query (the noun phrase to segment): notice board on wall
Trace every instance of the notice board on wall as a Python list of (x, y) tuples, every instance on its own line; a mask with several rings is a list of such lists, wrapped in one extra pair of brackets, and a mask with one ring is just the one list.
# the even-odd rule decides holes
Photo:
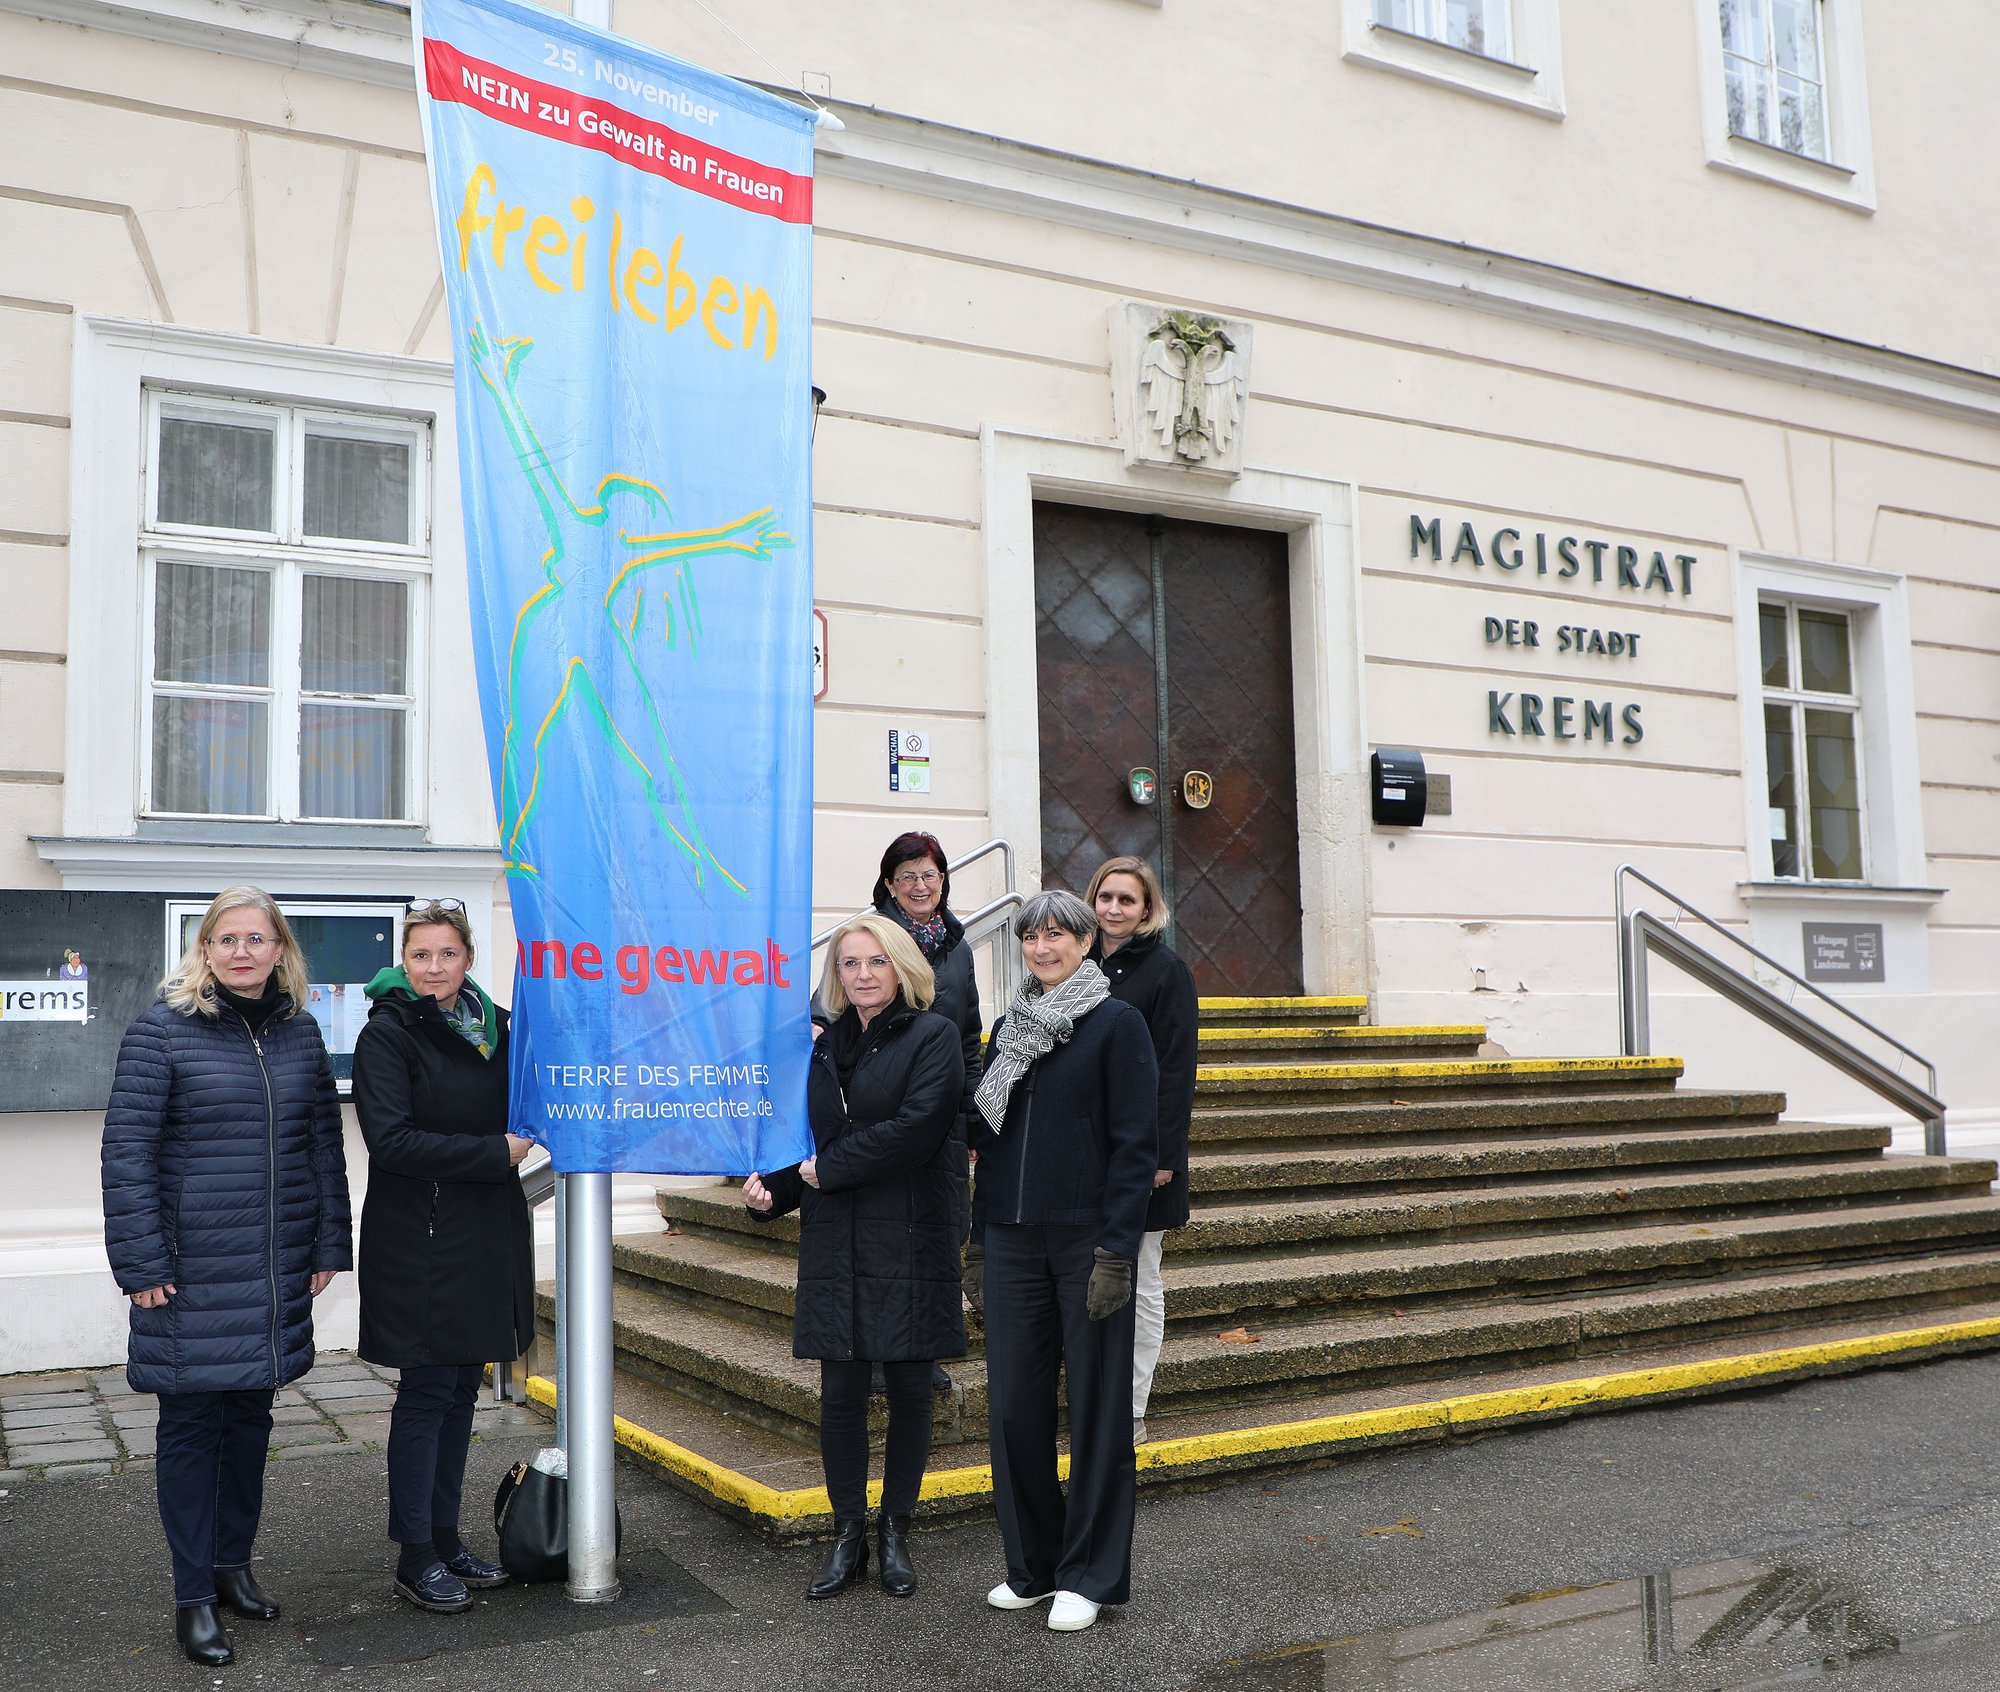
[(0, 1111), (102, 1109), (109, 1095), (118, 1046), (127, 1025), (152, 1002), (163, 971), (165, 896), (151, 893), (0, 890)]
[[(0, 1112), (102, 1110), (109, 1097), (119, 1044), (128, 1025), (154, 1001), (159, 983), (192, 938), (212, 896), (204, 894), (0, 890)], [(345, 1092), (354, 1040), (368, 1012), (363, 987), (383, 965), (393, 961), (400, 901), (341, 902), (279, 899), (306, 956), (310, 1011), (321, 1024), (337, 1079)]]

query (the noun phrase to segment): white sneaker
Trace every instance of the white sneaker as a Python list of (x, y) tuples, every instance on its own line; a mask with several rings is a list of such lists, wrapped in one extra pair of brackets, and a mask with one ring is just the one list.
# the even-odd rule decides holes
[(1008, 1582), (1002, 1581), (987, 1594), (987, 1604), (997, 1609), (1011, 1611), (1027, 1609), (1046, 1601), (1057, 1594), (1046, 1593), (1031, 1597), (1024, 1597), (1015, 1592)]
[(1064, 1590), (1056, 1592), (1047, 1624), (1049, 1629), (1055, 1631), (1081, 1631), (1091, 1627), (1098, 1618), (1101, 1605), (1074, 1592)]

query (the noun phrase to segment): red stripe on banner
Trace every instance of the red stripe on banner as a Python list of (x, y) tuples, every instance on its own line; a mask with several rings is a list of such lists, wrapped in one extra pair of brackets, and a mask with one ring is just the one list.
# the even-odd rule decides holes
[(445, 42), (427, 37), (424, 44), (428, 90), (433, 100), (463, 104), (512, 127), (599, 152), (716, 200), (792, 223), (810, 224), (812, 216), (812, 178), (759, 164), (629, 112), (622, 107), (517, 74), (463, 54)]

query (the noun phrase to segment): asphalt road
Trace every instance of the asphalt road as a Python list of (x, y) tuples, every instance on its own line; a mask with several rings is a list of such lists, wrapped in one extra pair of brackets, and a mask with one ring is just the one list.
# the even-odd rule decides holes
[[(182, 1660), (172, 1640), (165, 1554), (145, 1474), (25, 1482), (0, 1499), (0, 1681), (39, 1692), (135, 1692), (173, 1686), (594, 1689), (1047, 1688), (1382, 1692), (1678, 1692), (1794, 1683), (1800, 1673), (1852, 1692), (1997, 1692), (2000, 1682), (2000, 1490), (2000, 1354), (1559, 1424), (1419, 1450), (1366, 1454), (1311, 1473), (1140, 1501), (1133, 1603), (1081, 1636), (1049, 1635), (1038, 1611), (1003, 1616), (981, 1600), (1003, 1571), (990, 1522), (926, 1531), (915, 1544), (922, 1590), (898, 1603), (871, 1586), (818, 1605), (799, 1597), (821, 1554), (812, 1548), (773, 1549), (634, 1467), (620, 1467), (628, 1597), (614, 1606), (572, 1606), (553, 1588), (501, 1590), (466, 1618), (423, 1617), (390, 1599), (380, 1455), (343, 1451), (273, 1462), (257, 1570), (287, 1614), (274, 1624), (236, 1623), (237, 1663), (205, 1673)], [(500, 1430), (475, 1443), (467, 1497), (482, 1499), (537, 1436)], [(1650, 1592), (1656, 1661), (1649, 1665), (1644, 1633)]]

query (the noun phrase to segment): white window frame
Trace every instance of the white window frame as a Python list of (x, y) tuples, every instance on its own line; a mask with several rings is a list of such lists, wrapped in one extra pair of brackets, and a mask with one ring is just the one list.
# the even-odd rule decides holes
[[(1817, 599), (1783, 598), (1768, 594), (1759, 598), (1761, 660), (1761, 613), (1774, 608), (1785, 614), (1787, 684), (1779, 688), (1760, 678), (1764, 711), (1778, 706), (1787, 712), (1793, 757), (1793, 780), (1799, 868), (1795, 875), (1781, 876), (1776, 867), (1776, 852), (1772, 847), (1773, 877), (1808, 885), (1866, 885), (1871, 861), (1868, 820), (1871, 813), (1858, 654), (1859, 618), (1852, 607)], [(1811, 858), (1818, 839), (1811, 818), (1809, 754), (1802, 714), (1809, 709), (1852, 717), (1857, 813), (1860, 823), (1860, 874), (1852, 877), (1826, 877), (1815, 873)], [(1800, 612), (1813, 612), (1841, 619), (1845, 625), (1850, 677), (1856, 689), (1844, 695), (1810, 691), (1803, 684), (1803, 654), (1799, 631)], [(1766, 765), (1767, 810), (1770, 774)], [(1768, 729), (1763, 742), (1768, 753)]]
[[(146, 507), (149, 390), (267, 400), (323, 413), (406, 418), (429, 429), (430, 583), (426, 618), (412, 633), (412, 655), (434, 697), (420, 702), (410, 753), (421, 821), (299, 825), (355, 842), (330, 848), (268, 840), (256, 852), (300, 855), (299, 866), (333, 859), (306, 876), (303, 890), (413, 884), (490, 901), (490, 890), (461, 883), (485, 875), (496, 837), (485, 759), (466, 753), (479, 734), (460, 502), (451, 368), (436, 361), (280, 342), (80, 314), (76, 325), (71, 446), (70, 613), (63, 836), (40, 844), (69, 885), (176, 885), (150, 877), (145, 863), (185, 864), (188, 830), (206, 830), (219, 842), (247, 819), (212, 817), (169, 823), (141, 819), (142, 772), (150, 769), (145, 699), (151, 672), (144, 579), (138, 564)], [(436, 703), (448, 689), (456, 702), (449, 712)]]
[(1376, 22), (1374, 0), (1342, 0), (1342, 54), (1344, 61), (1447, 87), (1556, 120), (1564, 116), (1558, 0), (1506, 0), (1510, 18), (1511, 55), (1505, 59), (1454, 46), (1446, 41)]
[[(1907, 591), (1902, 577), (1854, 566), (1739, 552), (1734, 559), (1742, 732), (1748, 888), (1811, 893), (1821, 888), (1829, 898), (1851, 897), (1859, 890), (1921, 889), (1925, 874), (1919, 759)], [(1767, 600), (1847, 613), (1859, 719), (1858, 752), (1862, 786), (1864, 882), (1814, 880), (1807, 874), (1780, 879), (1775, 872), (1770, 836), (1763, 716), (1768, 691), (1764, 686), (1758, 612)], [(1804, 807), (1804, 770), (1798, 775)]]
[(1818, 0), (1828, 155), (1824, 160), (1730, 132), (1720, 0), (1694, 0), (1703, 128), (1707, 161), (1712, 168), (1786, 187), (1869, 214), (1877, 209), (1861, 20), (1861, 0)]
[[(140, 539), (142, 608), (139, 659), (144, 671), (138, 813), (143, 817), (187, 820), (300, 821), (345, 828), (422, 825), (426, 788), (423, 752), (429, 676), (425, 662), (430, 556), (430, 428), (422, 418), (276, 403), (271, 399), (190, 394), (155, 386), (146, 389), (145, 528)], [(324, 698), (363, 699), (310, 692), (304, 687), (302, 661), (304, 590), (308, 575), (400, 582), (407, 588), (406, 694), (367, 696), (405, 713), (401, 816), (386, 818), (319, 817), (304, 813), (298, 750), (306, 708)], [(264, 687), (223, 688), (160, 683), (153, 677), (157, 571), (164, 562), (257, 570), (272, 577), (271, 674)], [(163, 695), (217, 697), (225, 693), (267, 701), (269, 740), (266, 751), (267, 809), (260, 813), (174, 812), (157, 803), (152, 792), (154, 706)], [(272, 498), (275, 527), (263, 532), (161, 522), (157, 442), (169, 416), (268, 428), (275, 438)], [(307, 434), (404, 442), (411, 452), (407, 542), (331, 541), (305, 533), (303, 459)]]

